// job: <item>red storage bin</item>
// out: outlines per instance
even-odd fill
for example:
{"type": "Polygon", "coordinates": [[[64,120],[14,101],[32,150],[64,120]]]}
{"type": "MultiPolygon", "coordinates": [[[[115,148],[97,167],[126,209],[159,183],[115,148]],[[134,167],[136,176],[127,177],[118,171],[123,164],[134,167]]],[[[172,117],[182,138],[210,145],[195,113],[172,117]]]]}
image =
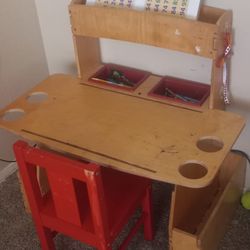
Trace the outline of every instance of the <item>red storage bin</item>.
{"type": "Polygon", "coordinates": [[[89,81],[94,82],[99,84],[116,88],[123,89],[128,91],[132,91],[136,89],[150,74],[149,72],[144,71],[119,65],[113,64],[105,64],[104,66],[93,75],[89,78],[89,81]],[[128,80],[128,84],[126,86],[124,83],[124,85],[113,82],[112,81],[111,77],[114,70],[120,72],[122,76],[124,76],[124,80],[128,80]]]}
{"type": "Polygon", "coordinates": [[[156,84],[154,88],[150,91],[148,95],[156,98],[165,99],[172,102],[176,102],[185,104],[190,105],[201,106],[207,98],[209,96],[210,90],[210,85],[192,81],[166,76],[161,79],[158,84],[156,84]]]}

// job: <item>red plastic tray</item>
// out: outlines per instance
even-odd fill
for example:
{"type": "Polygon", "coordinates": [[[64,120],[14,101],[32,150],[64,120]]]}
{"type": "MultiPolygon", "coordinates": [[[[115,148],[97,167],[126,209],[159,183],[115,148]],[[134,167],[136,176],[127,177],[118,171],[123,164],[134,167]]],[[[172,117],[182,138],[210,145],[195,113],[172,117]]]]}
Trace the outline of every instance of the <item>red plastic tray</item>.
{"type": "Polygon", "coordinates": [[[148,72],[132,68],[114,64],[105,64],[104,66],[89,78],[89,81],[114,88],[117,88],[129,91],[133,91],[151,74],[148,72]],[[124,76],[132,82],[134,83],[134,86],[122,86],[111,82],[107,80],[110,74],[113,69],[117,70],[123,73],[124,76]]]}
{"type": "Polygon", "coordinates": [[[188,105],[190,105],[201,106],[208,97],[210,92],[210,85],[192,81],[181,79],[167,76],[162,78],[148,94],[148,95],[153,97],[167,100],[173,102],[182,103],[188,105]],[[169,96],[166,95],[166,91],[167,92],[169,96]],[[173,95],[169,94],[172,93],[173,95]]]}

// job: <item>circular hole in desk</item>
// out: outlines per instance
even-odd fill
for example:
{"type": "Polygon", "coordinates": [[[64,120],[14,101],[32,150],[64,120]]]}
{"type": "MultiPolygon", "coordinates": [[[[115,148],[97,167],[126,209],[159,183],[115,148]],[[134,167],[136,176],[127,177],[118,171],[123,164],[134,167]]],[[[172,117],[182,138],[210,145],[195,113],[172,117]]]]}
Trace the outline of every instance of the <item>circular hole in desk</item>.
{"type": "Polygon", "coordinates": [[[182,176],[189,179],[199,179],[205,176],[207,173],[208,172],[206,167],[202,164],[198,162],[192,161],[190,161],[185,163],[179,167],[179,171],[182,176]]]}
{"type": "Polygon", "coordinates": [[[3,120],[8,121],[13,121],[17,120],[22,117],[25,113],[24,110],[20,109],[11,109],[7,111],[6,111],[2,117],[3,120]]]}
{"type": "Polygon", "coordinates": [[[197,147],[201,150],[205,152],[216,152],[222,149],[224,145],[224,144],[222,140],[216,137],[212,136],[206,136],[208,137],[203,137],[198,140],[197,143],[197,147]]]}
{"type": "Polygon", "coordinates": [[[48,98],[48,94],[44,92],[34,92],[32,93],[27,97],[27,101],[31,103],[39,103],[47,99],[48,98]]]}

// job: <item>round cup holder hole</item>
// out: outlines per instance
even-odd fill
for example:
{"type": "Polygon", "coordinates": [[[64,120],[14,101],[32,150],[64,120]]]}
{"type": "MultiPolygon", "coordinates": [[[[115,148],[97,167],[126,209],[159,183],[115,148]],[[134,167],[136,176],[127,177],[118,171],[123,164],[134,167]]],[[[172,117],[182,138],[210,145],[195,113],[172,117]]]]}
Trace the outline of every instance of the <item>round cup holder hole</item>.
{"type": "Polygon", "coordinates": [[[31,93],[27,98],[27,101],[31,103],[39,103],[47,99],[48,99],[48,94],[44,92],[35,92],[31,93]]]}
{"type": "Polygon", "coordinates": [[[203,137],[198,140],[197,143],[197,147],[201,150],[205,152],[216,152],[222,149],[224,145],[223,141],[217,137],[207,136],[208,137],[203,137]]]}
{"type": "Polygon", "coordinates": [[[189,179],[199,179],[205,176],[207,173],[208,172],[206,167],[202,164],[197,162],[187,162],[185,163],[179,167],[179,171],[182,176],[189,179]]]}
{"type": "Polygon", "coordinates": [[[25,114],[24,110],[20,109],[11,109],[7,111],[6,111],[2,117],[3,120],[6,121],[14,121],[19,119],[25,114]]]}

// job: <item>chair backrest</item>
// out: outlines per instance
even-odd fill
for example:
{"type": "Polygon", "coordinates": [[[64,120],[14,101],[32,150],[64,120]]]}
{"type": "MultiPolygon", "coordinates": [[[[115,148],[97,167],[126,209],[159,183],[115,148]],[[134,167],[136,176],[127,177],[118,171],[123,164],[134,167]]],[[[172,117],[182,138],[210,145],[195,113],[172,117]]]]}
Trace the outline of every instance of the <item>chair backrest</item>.
{"type": "Polygon", "coordinates": [[[107,226],[106,209],[103,197],[104,196],[101,173],[101,167],[95,164],[82,162],[70,159],[58,154],[29,146],[26,142],[19,141],[14,144],[14,149],[17,161],[30,204],[31,210],[37,217],[41,211],[50,194],[53,201],[53,209],[56,213],[56,217],[75,225],[82,227],[85,222],[86,211],[90,208],[94,230],[97,230],[105,235],[107,231],[107,226]],[[49,194],[42,195],[38,182],[36,172],[37,166],[44,168],[47,174],[50,190],[49,194]]]}

